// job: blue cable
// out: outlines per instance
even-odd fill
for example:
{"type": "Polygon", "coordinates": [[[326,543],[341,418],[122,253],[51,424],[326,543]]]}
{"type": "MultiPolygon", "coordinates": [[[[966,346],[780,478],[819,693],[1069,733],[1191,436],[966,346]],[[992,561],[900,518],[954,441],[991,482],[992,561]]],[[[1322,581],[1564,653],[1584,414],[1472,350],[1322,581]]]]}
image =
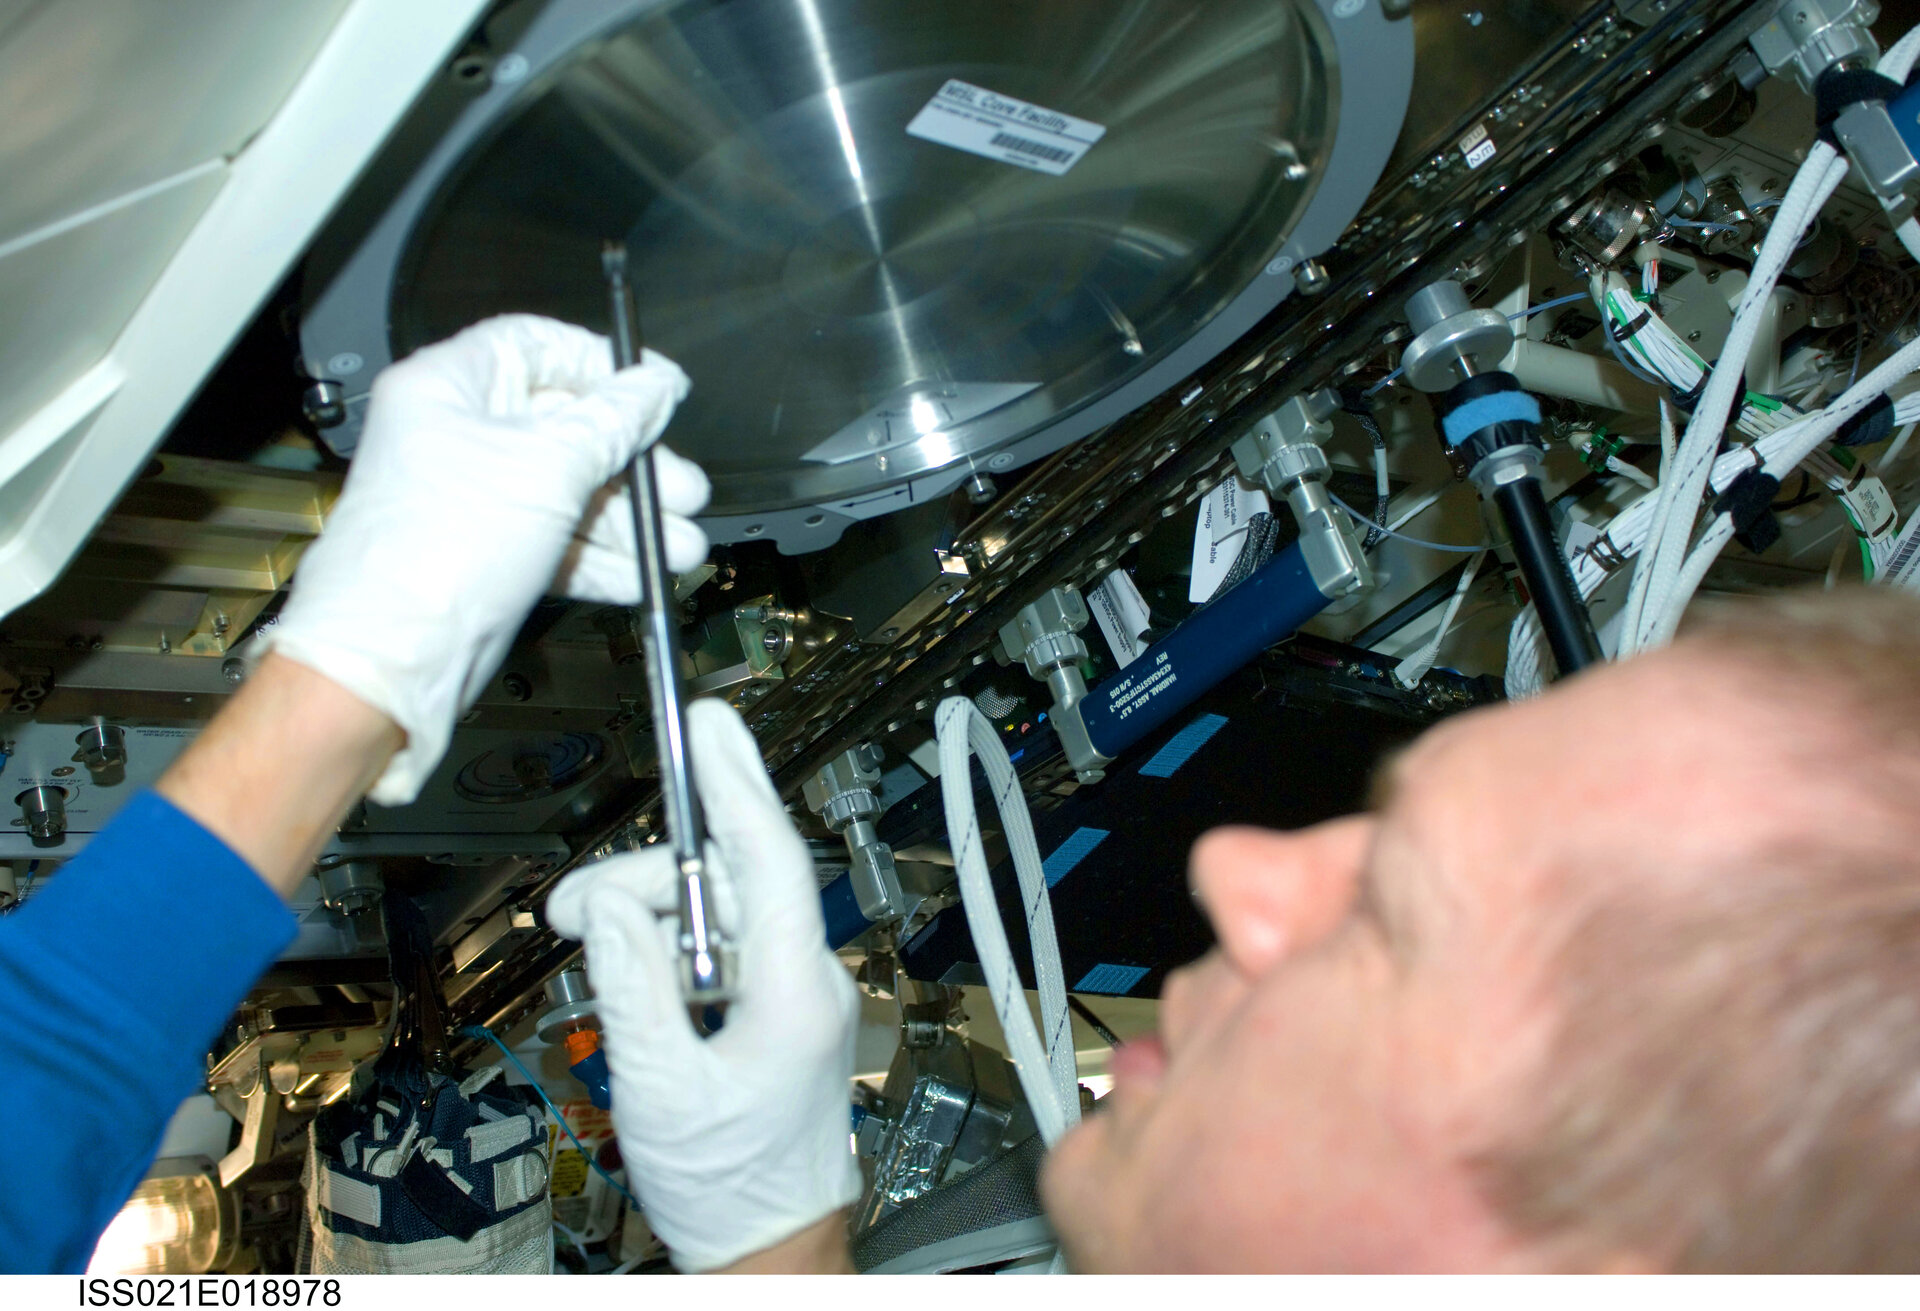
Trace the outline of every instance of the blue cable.
{"type": "Polygon", "coordinates": [[[458,1031],[465,1037],[490,1039],[539,1096],[562,1130],[591,1166],[637,1210],[643,1210],[637,1198],[599,1163],[594,1153],[588,1151],[567,1124],[566,1120],[538,1082],[514,1053],[492,1030],[478,1026],[465,1026],[458,1031]]]}
{"type": "Polygon", "coordinates": [[[1530,317],[1535,314],[1567,304],[1588,299],[1588,293],[1581,292],[1559,297],[1508,316],[1509,321],[1516,321],[1530,317]]]}

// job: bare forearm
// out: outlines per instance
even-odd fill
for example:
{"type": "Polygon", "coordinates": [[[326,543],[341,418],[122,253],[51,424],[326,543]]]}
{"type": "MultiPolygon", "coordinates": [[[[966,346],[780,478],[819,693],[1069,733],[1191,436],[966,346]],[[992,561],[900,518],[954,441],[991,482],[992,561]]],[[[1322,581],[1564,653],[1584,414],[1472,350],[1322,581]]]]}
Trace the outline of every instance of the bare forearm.
{"type": "Polygon", "coordinates": [[[233,848],[280,896],[290,897],[349,808],[363,796],[404,740],[394,722],[328,679],[291,660],[270,654],[157,785],[158,792],[233,848]]]}
{"type": "Polygon", "coordinates": [[[855,1274],[847,1243],[847,1214],[843,1211],[833,1214],[781,1242],[746,1257],[713,1273],[743,1274],[855,1274]]]}

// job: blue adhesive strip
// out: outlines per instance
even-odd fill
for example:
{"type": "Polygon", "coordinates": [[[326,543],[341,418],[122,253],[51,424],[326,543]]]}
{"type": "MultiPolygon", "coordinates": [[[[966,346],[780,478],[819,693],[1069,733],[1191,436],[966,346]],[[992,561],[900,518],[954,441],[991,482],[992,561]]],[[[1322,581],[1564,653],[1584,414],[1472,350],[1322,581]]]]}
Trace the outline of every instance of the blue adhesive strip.
{"type": "Polygon", "coordinates": [[[1920,82],[1908,86],[1904,92],[1887,106],[1895,128],[1910,151],[1920,153],[1920,82]]]}
{"type": "Polygon", "coordinates": [[[1102,842],[1110,835],[1108,830],[1084,827],[1078,829],[1052,853],[1043,860],[1042,870],[1048,888],[1056,885],[1102,842]]]}
{"type": "Polygon", "coordinates": [[[1081,993],[1093,993],[1121,996],[1129,994],[1149,973],[1149,969],[1145,967],[1099,964],[1088,972],[1070,991],[1081,993]]]}
{"type": "Polygon", "coordinates": [[[1493,393],[1471,400],[1446,415],[1443,420],[1443,429],[1449,445],[1458,446],[1482,429],[1501,422],[1525,422],[1538,426],[1542,421],[1542,413],[1538,401],[1528,393],[1516,391],[1493,393]]]}
{"type": "Polygon", "coordinates": [[[1215,714],[1207,714],[1199,717],[1169,740],[1154,756],[1139,769],[1139,774],[1146,777],[1169,778],[1230,722],[1226,717],[1215,714]]]}

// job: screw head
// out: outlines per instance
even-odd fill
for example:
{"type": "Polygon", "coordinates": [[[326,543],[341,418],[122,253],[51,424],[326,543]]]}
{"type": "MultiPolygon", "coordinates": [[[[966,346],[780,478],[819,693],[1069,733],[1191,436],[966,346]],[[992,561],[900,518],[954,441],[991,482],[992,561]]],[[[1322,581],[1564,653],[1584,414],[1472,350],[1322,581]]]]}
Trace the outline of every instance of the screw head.
{"type": "Polygon", "coordinates": [[[344,377],[356,374],[366,366],[362,356],[353,352],[341,352],[329,358],[327,365],[328,375],[335,377],[344,377]]]}

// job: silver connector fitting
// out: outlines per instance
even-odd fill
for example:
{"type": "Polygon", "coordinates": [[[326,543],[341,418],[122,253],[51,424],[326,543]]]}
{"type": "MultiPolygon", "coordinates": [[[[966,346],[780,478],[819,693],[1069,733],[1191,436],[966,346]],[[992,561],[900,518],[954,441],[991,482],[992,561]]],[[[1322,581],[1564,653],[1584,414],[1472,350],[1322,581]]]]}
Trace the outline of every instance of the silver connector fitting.
{"type": "Polygon", "coordinates": [[[1843,63],[1872,68],[1881,52],[1869,29],[1880,13],[1876,0],[1782,0],[1773,16],[1749,37],[1749,45],[1769,73],[1793,76],[1809,95],[1822,74],[1843,63]]]}
{"type": "Polygon", "coordinates": [[[1530,445],[1514,445],[1503,447],[1477,462],[1469,473],[1469,478],[1484,495],[1490,496],[1500,487],[1525,479],[1540,477],[1545,455],[1542,450],[1530,445]]]}
{"type": "Polygon", "coordinates": [[[1291,398],[1230,447],[1241,476],[1264,487],[1271,499],[1285,499],[1299,527],[1301,549],[1317,589],[1331,600],[1347,597],[1372,585],[1372,573],[1346,513],[1333,504],[1325,486],[1331,470],[1321,444],[1332,436],[1331,417],[1339,410],[1339,395],[1329,389],[1291,398]]]}
{"type": "Polygon", "coordinates": [[[1438,281],[1411,296],[1404,307],[1414,336],[1402,350],[1401,367],[1408,384],[1427,394],[1445,392],[1473,373],[1493,366],[1512,349],[1514,329],[1504,315],[1495,310],[1474,308],[1461,285],[1452,281],[1438,281]]]}
{"type": "Polygon", "coordinates": [[[871,922],[899,920],[911,914],[917,902],[907,895],[900,884],[891,848],[878,838],[874,823],[885,811],[873,788],[880,780],[880,752],[869,744],[862,744],[834,758],[803,785],[805,803],[845,842],[849,857],[851,882],[860,911],[871,922]]]}
{"type": "Polygon", "coordinates": [[[1079,633],[1091,619],[1083,598],[1072,588],[1054,588],[1024,608],[1000,631],[999,646],[1008,663],[1022,663],[1033,677],[1046,680],[1054,697],[1050,717],[1067,759],[1082,784],[1099,782],[1110,759],[1095,751],[1085,729],[1080,707],[1088,692],[1079,664],[1090,653],[1079,633]]]}

